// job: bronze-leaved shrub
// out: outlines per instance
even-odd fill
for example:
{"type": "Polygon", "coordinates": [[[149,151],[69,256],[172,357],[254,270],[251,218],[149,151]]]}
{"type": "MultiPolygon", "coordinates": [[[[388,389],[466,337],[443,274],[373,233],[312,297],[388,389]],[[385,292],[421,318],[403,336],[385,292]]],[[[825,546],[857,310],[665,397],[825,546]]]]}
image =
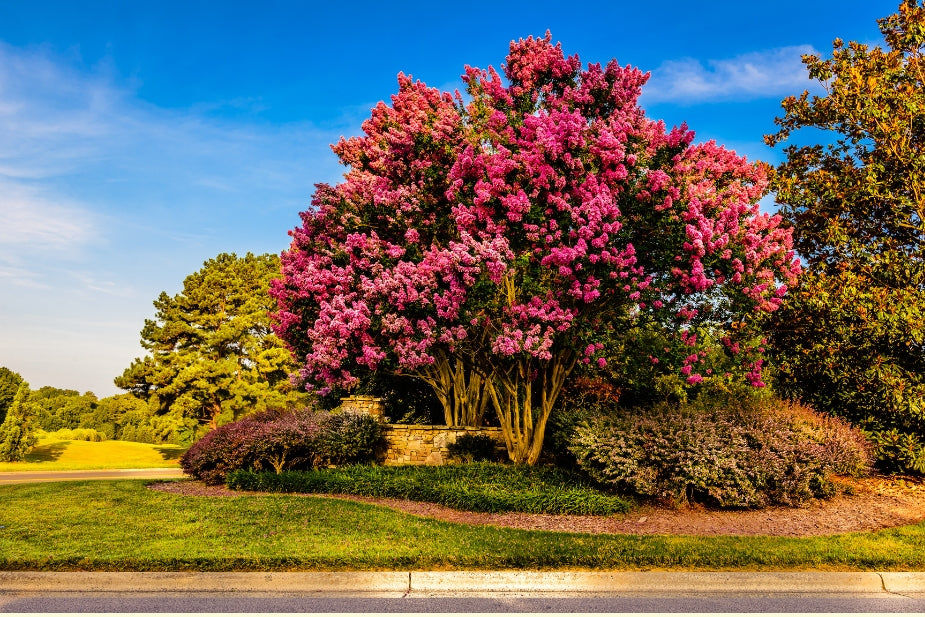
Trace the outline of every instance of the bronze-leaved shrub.
{"type": "Polygon", "coordinates": [[[831,496],[835,491],[831,475],[860,475],[868,471],[871,459],[870,447],[861,433],[840,419],[819,414],[804,406],[775,399],[744,399],[672,405],[662,403],[646,409],[613,409],[577,426],[568,444],[581,469],[597,481],[626,492],[675,504],[694,502],[723,507],[763,507],[773,505],[797,505],[811,498],[831,496]]]}

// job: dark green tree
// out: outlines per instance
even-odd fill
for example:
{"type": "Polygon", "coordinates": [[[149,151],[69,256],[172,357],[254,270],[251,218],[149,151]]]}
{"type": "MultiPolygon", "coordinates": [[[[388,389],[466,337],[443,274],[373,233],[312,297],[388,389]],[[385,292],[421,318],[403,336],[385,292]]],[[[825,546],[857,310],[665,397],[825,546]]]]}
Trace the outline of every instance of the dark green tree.
{"type": "Polygon", "coordinates": [[[34,429],[30,420],[26,403],[30,394],[28,383],[22,382],[9,408],[4,421],[0,426],[0,461],[7,462],[13,462],[22,461],[37,440],[34,434],[34,429]]]}
{"type": "Polygon", "coordinates": [[[61,429],[74,429],[79,427],[84,417],[92,414],[97,404],[97,398],[91,391],[81,395],[77,390],[56,388],[51,386],[45,386],[33,391],[26,405],[29,409],[29,414],[36,428],[51,432],[61,429]]]}
{"type": "Polygon", "coordinates": [[[17,373],[5,367],[0,367],[0,424],[2,424],[5,418],[8,409],[12,403],[19,388],[24,379],[17,373]]]}
{"type": "Polygon", "coordinates": [[[810,145],[787,145],[785,162],[778,168],[774,185],[783,214],[794,226],[794,243],[807,265],[798,290],[792,290],[782,310],[771,315],[770,334],[779,372],[778,385],[783,394],[798,397],[818,408],[845,417],[865,428],[878,446],[881,463],[888,467],[925,472],[925,54],[925,6],[918,0],[904,0],[897,13],[878,21],[886,47],[836,40],[831,57],[803,56],[810,76],[824,85],[825,96],[811,96],[807,93],[783,100],[784,117],[776,120],[781,130],[765,139],[771,145],[806,135],[802,128],[819,129],[830,137],[818,144],[819,132],[809,133],[810,145]]]}
{"type": "Polygon", "coordinates": [[[279,276],[279,258],[273,254],[255,256],[249,253],[242,259],[233,254],[222,254],[204,263],[203,268],[185,279],[182,292],[172,297],[163,291],[154,303],[156,314],[154,320],[146,320],[141,343],[151,353],[143,359],[136,359],[114,383],[149,403],[158,414],[173,416],[188,431],[204,424],[213,428],[251,412],[273,407],[289,407],[301,401],[305,395],[292,389],[288,377],[295,368],[290,353],[271,331],[269,313],[276,306],[268,294],[270,280],[279,276]]]}

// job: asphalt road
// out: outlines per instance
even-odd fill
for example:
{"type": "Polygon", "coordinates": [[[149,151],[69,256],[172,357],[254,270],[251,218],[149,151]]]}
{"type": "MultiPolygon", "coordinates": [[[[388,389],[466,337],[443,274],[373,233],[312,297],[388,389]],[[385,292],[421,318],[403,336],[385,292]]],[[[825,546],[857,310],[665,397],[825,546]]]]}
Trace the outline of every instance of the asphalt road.
{"type": "Polygon", "coordinates": [[[59,595],[38,594],[26,596],[0,596],[0,613],[343,613],[385,614],[396,613],[673,613],[925,613],[925,600],[900,597],[824,596],[765,596],[712,594],[708,596],[646,596],[578,597],[495,595],[484,597],[416,597],[412,595],[402,598],[336,597],[225,594],[218,597],[185,594],[129,595],[104,596],[91,594],[59,595]]]}
{"type": "Polygon", "coordinates": [[[105,470],[59,471],[50,472],[42,471],[8,472],[0,472],[0,484],[7,484],[94,479],[98,480],[111,479],[164,479],[185,477],[183,470],[176,468],[160,468],[158,469],[127,469],[105,470]]]}

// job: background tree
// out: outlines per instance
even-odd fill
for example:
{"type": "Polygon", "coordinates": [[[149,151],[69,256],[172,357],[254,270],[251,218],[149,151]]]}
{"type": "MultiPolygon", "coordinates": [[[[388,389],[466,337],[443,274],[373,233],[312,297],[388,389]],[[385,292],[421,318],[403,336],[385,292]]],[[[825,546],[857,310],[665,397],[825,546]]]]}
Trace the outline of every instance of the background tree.
{"type": "Polygon", "coordinates": [[[34,434],[34,429],[30,420],[26,403],[30,393],[28,383],[22,382],[19,387],[4,421],[0,426],[0,461],[7,462],[22,461],[37,440],[34,434]]]}
{"type": "Polygon", "coordinates": [[[55,431],[61,429],[75,429],[80,426],[82,418],[92,414],[97,405],[97,398],[91,391],[81,395],[77,390],[56,388],[51,386],[44,386],[32,392],[27,403],[29,414],[36,428],[46,431],[55,431]]]}
{"type": "Polygon", "coordinates": [[[24,379],[17,373],[5,367],[0,367],[0,424],[2,424],[5,418],[8,409],[12,403],[19,388],[24,379]]]}
{"type": "Polygon", "coordinates": [[[820,409],[846,417],[866,428],[878,445],[881,461],[890,466],[925,471],[925,243],[925,8],[919,1],[905,0],[896,14],[878,21],[887,47],[834,41],[832,57],[803,56],[810,76],[824,86],[826,95],[812,98],[807,93],[783,100],[784,117],[776,120],[781,130],[765,139],[771,146],[800,135],[797,130],[810,127],[827,131],[832,141],[784,148],[787,159],[778,169],[774,186],[783,213],[794,225],[795,246],[808,265],[799,290],[791,295],[784,310],[774,314],[771,329],[782,392],[805,400],[820,409]]]}
{"type": "MultiPolygon", "coordinates": [[[[303,361],[301,378],[315,387],[351,386],[364,371],[391,371],[414,375],[431,384],[443,405],[448,425],[476,416],[484,400],[495,408],[512,461],[534,463],[540,455],[545,427],[562,385],[578,363],[605,363],[603,341],[622,338],[648,322],[657,323],[693,348],[696,343],[693,324],[749,322],[758,313],[775,309],[800,266],[792,260],[789,232],[778,227],[778,219],[759,214],[757,203],[767,188],[766,170],[712,143],[696,144],[685,126],[670,130],[646,117],[637,100],[648,75],[614,62],[582,68],[577,56],[566,58],[548,36],[512,43],[504,68],[507,83],[493,70],[465,69],[469,103],[401,75],[391,106],[380,102],[362,128],[367,135],[341,141],[333,149],[350,171],[338,186],[320,185],[282,261],[284,277],[272,287],[279,304],[277,331],[303,361]]],[[[690,384],[699,381],[699,353],[690,352],[680,369],[690,384]]],[[[750,381],[760,384],[760,360],[746,353],[750,381]]]]}
{"type": "Polygon", "coordinates": [[[268,311],[273,304],[267,292],[270,280],[279,275],[279,258],[274,255],[255,256],[249,253],[242,259],[233,254],[222,254],[204,263],[203,268],[185,279],[182,292],[172,297],[163,292],[155,302],[156,319],[146,321],[142,333],[142,345],[151,353],[143,359],[136,359],[114,384],[149,402],[158,414],[171,416],[182,425],[174,429],[188,431],[202,424],[214,428],[248,413],[272,407],[288,407],[303,396],[291,388],[287,375],[295,369],[290,353],[270,329],[268,311]]]}

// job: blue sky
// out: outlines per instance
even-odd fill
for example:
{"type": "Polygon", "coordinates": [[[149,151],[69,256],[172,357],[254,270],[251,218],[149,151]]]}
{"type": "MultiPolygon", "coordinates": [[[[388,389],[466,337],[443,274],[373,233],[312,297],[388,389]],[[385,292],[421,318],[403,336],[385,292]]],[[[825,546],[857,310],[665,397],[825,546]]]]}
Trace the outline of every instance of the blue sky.
{"type": "Polygon", "coordinates": [[[0,3],[0,364],[20,373],[35,389],[46,384],[109,395],[118,392],[111,380],[143,353],[138,335],[160,291],[180,292],[184,278],[220,252],[281,252],[318,182],[337,182],[343,172],[328,146],[342,136],[355,135],[373,106],[393,93],[400,70],[442,90],[459,87],[464,65],[500,67],[511,40],[550,31],[568,55],[578,53],[583,62],[619,61],[653,73],[641,99],[649,115],[673,125],[686,120],[700,140],[713,139],[751,158],[777,163],[781,154],[762,145],[761,136],[773,130],[781,99],[811,86],[799,59],[802,52],[830,53],[833,38],[878,43],[876,19],[896,11],[896,0],[816,0],[680,2],[582,2],[311,2],[83,1],[9,0],[0,3]]]}

